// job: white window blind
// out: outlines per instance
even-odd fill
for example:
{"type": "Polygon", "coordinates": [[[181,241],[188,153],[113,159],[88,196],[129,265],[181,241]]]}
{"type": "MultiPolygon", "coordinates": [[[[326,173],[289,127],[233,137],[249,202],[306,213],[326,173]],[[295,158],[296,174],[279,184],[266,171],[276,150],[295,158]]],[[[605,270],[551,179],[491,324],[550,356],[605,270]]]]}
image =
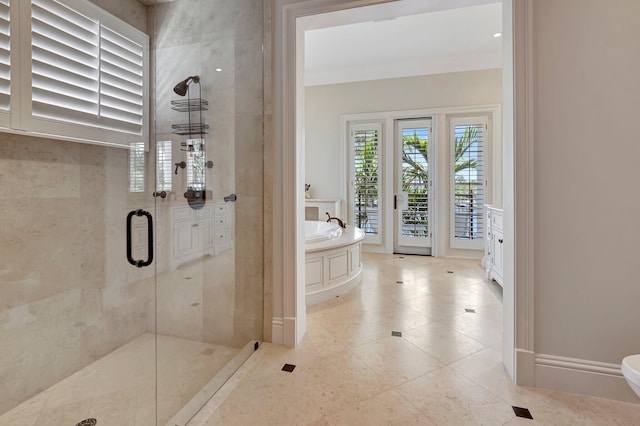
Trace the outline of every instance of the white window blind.
{"type": "Polygon", "coordinates": [[[10,45],[10,4],[9,0],[0,0],[0,110],[5,111],[9,111],[11,90],[10,85],[10,80],[11,60],[10,56],[11,52],[10,45]]]}
{"type": "Polygon", "coordinates": [[[474,118],[458,118],[452,119],[451,131],[452,159],[452,223],[452,247],[459,248],[483,248],[484,222],[483,208],[485,199],[484,153],[487,131],[487,120],[484,116],[474,118]]]}
{"type": "Polygon", "coordinates": [[[381,138],[381,126],[376,123],[365,125],[359,124],[351,127],[353,197],[351,209],[354,225],[362,229],[366,236],[373,236],[377,238],[368,238],[369,242],[379,242],[380,228],[380,202],[379,173],[381,138]]]}
{"type": "Polygon", "coordinates": [[[32,0],[31,26],[32,30],[32,116],[87,126],[97,127],[135,135],[142,135],[144,111],[144,68],[145,48],[142,42],[135,42],[101,22],[105,17],[96,12],[91,16],[72,1],[62,2],[54,0],[32,0]]]}
{"type": "Polygon", "coordinates": [[[172,142],[170,141],[157,141],[156,150],[156,191],[172,191],[172,142]]]}

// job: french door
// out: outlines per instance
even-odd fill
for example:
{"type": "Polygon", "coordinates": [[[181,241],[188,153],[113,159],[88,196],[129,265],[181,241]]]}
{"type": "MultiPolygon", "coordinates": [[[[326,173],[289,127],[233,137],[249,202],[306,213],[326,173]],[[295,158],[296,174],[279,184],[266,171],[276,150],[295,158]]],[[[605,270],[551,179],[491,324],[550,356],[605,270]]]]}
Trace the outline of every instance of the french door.
{"type": "Polygon", "coordinates": [[[433,219],[434,206],[432,194],[433,186],[433,174],[431,170],[431,162],[433,147],[431,119],[404,119],[396,121],[394,173],[395,177],[394,192],[394,252],[398,253],[431,255],[432,245],[433,219]]]}

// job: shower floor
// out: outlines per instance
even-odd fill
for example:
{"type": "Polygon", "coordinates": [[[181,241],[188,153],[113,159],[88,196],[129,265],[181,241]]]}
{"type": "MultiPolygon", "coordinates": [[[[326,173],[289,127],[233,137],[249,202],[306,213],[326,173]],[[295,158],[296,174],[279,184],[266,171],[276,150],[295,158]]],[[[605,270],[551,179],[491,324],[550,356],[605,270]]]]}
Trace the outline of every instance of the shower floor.
{"type": "MultiPolygon", "coordinates": [[[[21,404],[0,417],[0,426],[73,426],[85,419],[97,418],[97,426],[131,426],[156,425],[156,340],[154,334],[146,333],[137,338],[21,404]]],[[[164,424],[207,384],[211,378],[229,362],[241,350],[212,344],[158,335],[158,385],[157,389],[158,411],[158,424],[164,424]]]]}

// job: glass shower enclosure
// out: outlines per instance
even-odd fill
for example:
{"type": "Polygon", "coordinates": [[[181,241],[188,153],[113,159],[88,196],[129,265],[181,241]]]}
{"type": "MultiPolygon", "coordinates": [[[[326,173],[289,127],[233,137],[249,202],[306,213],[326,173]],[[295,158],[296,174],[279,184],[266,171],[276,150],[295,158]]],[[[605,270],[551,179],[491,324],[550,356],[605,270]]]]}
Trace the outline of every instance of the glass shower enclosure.
{"type": "MultiPolygon", "coordinates": [[[[110,72],[108,28],[101,28],[105,52],[98,67],[101,101],[107,102],[117,88],[127,113],[135,112],[132,98],[148,95],[149,113],[143,124],[148,131],[148,138],[134,137],[124,146],[102,143],[97,139],[74,139],[45,134],[0,129],[0,216],[2,220],[0,260],[0,425],[186,425],[257,347],[263,336],[263,17],[263,0],[93,0],[89,3],[107,12],[149,40],[144,77],[125,61],[134,61],[125,50],[116,57],[124,63],[121,74],[110,72]],[[137,93],[131,84],[148,76],[146,92],[137,93]]],[[[13,8],[31,6],[32,21],[59,12],[84,31],[74,8],[81,0],[0,1],[0,15],[12,16],[13,8]]]]}

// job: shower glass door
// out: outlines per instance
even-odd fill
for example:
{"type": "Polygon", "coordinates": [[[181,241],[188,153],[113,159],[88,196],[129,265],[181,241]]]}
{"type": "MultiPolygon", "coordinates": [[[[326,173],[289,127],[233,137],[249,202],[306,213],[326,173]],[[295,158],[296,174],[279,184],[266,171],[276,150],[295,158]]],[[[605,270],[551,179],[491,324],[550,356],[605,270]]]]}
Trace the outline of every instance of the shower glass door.
{"type": "Polygon", "coordinates": [[[262,215],[263,161],[262,143],[263,139],[263,17],[262,2],[176,0],[169,2],[156,2],[154,10],[152,53],[155,65],[155,129],[151,154],[155,159],[156,274],[157,424],[182,425],[187,423],[255,349],[256,343],[262,340],[263,269],[262,215]]]}

